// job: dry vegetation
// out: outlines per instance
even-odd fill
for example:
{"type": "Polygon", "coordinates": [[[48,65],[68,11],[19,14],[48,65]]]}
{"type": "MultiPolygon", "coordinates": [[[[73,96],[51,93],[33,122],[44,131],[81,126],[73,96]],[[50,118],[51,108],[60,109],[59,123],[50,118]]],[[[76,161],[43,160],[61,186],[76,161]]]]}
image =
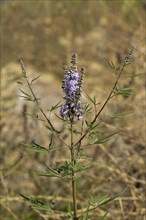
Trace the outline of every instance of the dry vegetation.
{"type": "MultiPolygon", "coordinates": [[[[86,154],[99,164],[92,172],[84,173],[78,185],[78,199],[79,209],[85,208],[87,195],[91,194],[98,197],[103,193],[110,192],[120,192],[127,186],[126,190],[113,202],[107,206],[99,209],[91,214],[90,219],[93,220],[102,215],[108,210],[107,220],[145,220],[145,165],[144,161],[145,155],[145,140],[144,127],[145,115],[144,111],[145,105],[144,101],[145,95],[144,75],[145,37],[144,30],[145,22],[144,22],[146,6],[142,0],[116,1],[108,1],[104,0],[94,1],[90,0],[82,1],[14,1],[3,1],[1,3],[2,32],[1,57],[2,68],[1,75],[2,80],[1,87],[2,106],[1,114],[1,215],[3,220],[55,219],[69,219],[68,215],[52,214],[43,214],[31,210],[17,194],[19,192],[36,197],[48,202],[54,193],[58,195],[57,199],[59,209],[66,210],[71,199],[70,194],[71,189],[67,182],[63,182],[53,179],[38,177],[31,171],[35,169],[44,169],[43,162],[55,163],[55,156],[59,162],[68,156],[63,150],[47,155],[29,152],[21,147],[21,142],[34,140],[41,144],[48,145],[50,136],[43,123],[29,119],[24,112],[37,114],[36,106],[24,102],[18,97],[19,93],[17,81],[21,81],[21,73],[18,61],[22,57],[31,76],[41,74],[39,81],[36,85],[36,91],[42,99],[41,103],[46,112],[50,106],[62,99],[61,81],[63,77],[62,68],[63,64],[68,63],[72,53],[77,51],[79,59],[79,66],[85,65],[87,70],[85,78],[84,89],[92,96],[96,96],[98,101],[102,103],[107,95],[115,79],[114,75],[104,62],[104,58],[112,60],[117,66],[134,44],[137,48],[134,63],[127,68],[122,78],[121,85],[128,85],[133,86],[134,95],[127,97],[118,97],[109,103],[99,120],[104,122],[103,128],[106,133],[118,130],[122,131],[105,144],[93,147],[86,147],[86,154]],[[110,117],[120,112],[133,112],[117,119],[110,117]],[[141,74],[134,78],[125,76],[132,74],[141,74]]],[[[55,146],[62,148],[61,143],[56,139],[55,146]]],[[[54,123],[59,126],[58,120],[54,117],[54,123]]],[[[64,140],[68,137],[64,135],[64,140]]]]}

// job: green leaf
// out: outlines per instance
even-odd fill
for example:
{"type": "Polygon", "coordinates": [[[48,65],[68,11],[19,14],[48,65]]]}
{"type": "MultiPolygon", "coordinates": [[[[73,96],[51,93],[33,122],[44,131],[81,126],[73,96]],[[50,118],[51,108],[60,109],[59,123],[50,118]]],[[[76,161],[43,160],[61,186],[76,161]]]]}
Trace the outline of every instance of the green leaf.
{"type": "Polygon", "coordinates": [[[20,89],[19,89],[25,96],[26,97],[31,97],[31,95],[27,93],[20,89]]]}
{"type": "Polygon", "coordinates": [[[105,60],[107,64],[111,69],[115,71],[116,69],[116,68],[113,62],[111,60],[111,62],[106,59],[105,60]]]}
{"type": "Polygon", "coordinates": [[[60,107],[62,105],[58,105],[62,102],[61,101],[56,104],[57,105],[52,106],[50,110],[47,111],[52,111],[60,107]]]}
{"type": "Polygon", "coordinates": [[[56,177],[61,178],[60,174],[56,171],[54,170],[56,172],[51,171],[47,173],[43,172],[35,171],[36,174],[40,176],[52,177],[56,177]]]}
{"type": "Polygon", "coordinates": [[[27,197],[20,193],[18,194],[28,201],[33,204],[39,206],[43,206],[44,204],[44,203],[35,199],[31,197],[27,197]]]}
{"type": "Polygon", "coordinates": [[[44,203],[31,197],[24,196],[23,194],[19,193],[18,194],[30,203],[33,205],[28,206],[34,209],[43,210],[51,211],[44,203]]]}
{"type": "Polygon", "coordinates": [[[25,99],[27,101],[31,101],[35,102],[40,100],[40,98],[34,98],[29,94],[20,89],[19,90],[25,95],[19,95],[19,97],[21,97],[25,99]]]}
{"type": "Polygon", "coordinates": [[[92,108],[90,108],[89,104],[87,104],[83,106],[83,114],[87,114],[91,113],[92,108]]]}
{"type": "Polygon", "coordinates": [[[88,123],[88,128],[89,126],[91,130],[95,129],[95,128],[101,124],[102,123],[97,123],[96,120],[93,124],[92,121],[89,125],[88,123]]]}
{"type": "Polygon", "coordinates": [[[93,143],[91,144],[101,144],[106,142],[110,140],[112,136],[120,132],[118,131],[119,132],[115,132],[102,138],[97,141],[96,141],[93,143]]]}
{"type": "Polygon", "coordinates": [[[20,97],[27,101],[33,101],[31,96],[25,96],[19,95],[19,97],[20,97]]]}
{"type": "Polygon", "coordinates": [[[26,113],[26,115],[27,115],[34,120],[38,120],[38,115],[30,114],[31,113],[26,113]]]}
{"type": "Polygon", "coordinates": [[[89,203],[86,211],[83,217],[83,220],[88,220],[88,218],[89,206],[90,206],[89,203]]]}
{"type": "Polygon", "coordinates": [[[97,208],[106,204],[113,200],[119,196],[119,193],[115,193],[115,195],[111,195],[111,193],[108,193],[106,194],[101,198],[97,201],[96,202],[94,198],[94,201],[92,195],[90,201],[89,199],[89,204],[94,207],[92,208],[91,209],[91,210],[97,208]]]}
{"type": "Polygon", "coordinates": [[[97,203],[97,207],[103,206],[104,205],[108,203],[113,200],[119,196],[119,195],[117,192],[115,196],[111,196],[109,192],[108,194],[107,194],[101,198],[99,202],[97,203]]]}
{"type": "Polygon", "coordinates": [[[124,116],[132,113],[134,112],[125,112],[121,113],[118,113],[110,117],[114,119],[123,117],[124,116]]]}
{"type": "Polygon", "coordinates": [[[76,166],[75,164],[76,167],[73,167],[75,172],[78,172],[86,170],[94,167],[98,165],[95,163],[85,164],[85,165],[80,163],[76,163],[76,166]]]}
{"type": "Polygon", "coordinates": [[[21,85],[23,84],[23,82],[19,81],[16,82],[21,85]]]}
{"type": "Polygon", "coordinates": [[[116,87],[113,91],[114,94],[116,95],[120,95],[128,97],[130,95],[134,94],[132,91],[132,87],[126,87],[122,88],[116,87]]]}
{"type": "Polygon", "coordinates": [[[92,99],[84,90],[84,93],[87,99],[93,103],[95,105],[101,104],[96,102],[96,98],[95,95],[92,99]]]}
{"type": "Polygon", "coordinates": [[[28,113],[24,113],[31,118],[33,120],[45,121],[42,119],[38,117],[40,116],[32,114],[28,113]]]}
{"type": "Polygon", "coordinates": [[[97,220],[104,220],[108,213],[107,211],[103,216],[99,217],[99,219],[97,220]]]}
{"type": "Polygon", "coordinates": [[[135,74],[137,73],[133,73],[126,76],[127,77],[134,77],[145,74],[146,73],[139,73],[135,74]]]}
{"type": "Polygon", "coordinates": [[[54,195],[50,202],[50,207],[52,211],[56,206],[56,197],[58,196],[54,195]]]}
{"type": "Polygon", "coordinates": [[[53,148],[53,138],[51,138],[48,148],[49,153],[53,148]]]}
{"type": "Polygon", "coordinates": [[[127,185],[121,192],[115,193],[108,193],[103,196],[97,203],[96,207],[98,207],[106,204],[110,202],[111,200],[112,202],[115,198],[119,197],[119,195],[125,191],[127,187],[127,185]]]}
{"type": "Polygon", "coordinates": [[[71,208],[71,204],[69,203],[68,207],[68,211],[69,215],[71,218],[73,220],[73,216],[71,208]]]}
{"type": "Polygon", "coordinates": [[[32,144],[22,143],[22,145],[30,150],[37,152],[46,152],[47,151],[48,153],[48,150],[44,147],[34,142],[32,144]]]}
{"type": "Polygon", "coordinates": [[[31,80],[31,84],[38,79],[41,75],[37,75],[39,76],[35,77],[31,80]]]}
{"type": "Polygon", "coordinates": [[[48,211],[50,212],[53,211],[46,206],[39,207],[34,205],[32,206],[30,205],[29,207],[35,210],[48,211]]]}
{"type": "Polygon", "coordinates": [[[63,118],[59,116],[56,114],[55,115],[56,117],[62,121],[67,122],[68,122],[66,118],[63,118]]]}

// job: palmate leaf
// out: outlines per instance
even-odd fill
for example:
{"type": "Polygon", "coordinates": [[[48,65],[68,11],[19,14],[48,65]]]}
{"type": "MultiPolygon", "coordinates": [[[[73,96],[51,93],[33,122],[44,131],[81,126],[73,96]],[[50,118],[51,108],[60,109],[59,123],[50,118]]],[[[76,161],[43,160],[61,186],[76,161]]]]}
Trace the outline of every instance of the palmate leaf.
{"type": "Polygon", "coordinates": [[[26,101],[30,101],[35,102],[40,100],[40,98],[35,97],[35,98],[31,96],[33,95],[30,95],[30,94],[23,91],[24,90],[19,89],[23,94],[24,95],[19,95],[19,97],[20,97],[26,100],[26,101]]]}
{"type": "Polygon", "coordinates": [[[122,88],[116,87],[113,91],[114,94],[116,95],[120,95],[128,97],[129,96],[135,93],[133,92],[132,91],[132,87],[126,87],[122,88]]]}
{"type": "Polygon", "coordinates": [[[26,100],[27,101],[33,101],[32,96],[29,94],[20,89],[19,89],[23,95],[20,95],[18,96],[26,100]]]}
{"type": "Polygon", "coordinates": [[[111,61],[107,61],[109,60],[105,59],[106,64],[113,70],[114,70],[115,72],[116,68],[113,62],[111,61]]]}
{"type": "Polygon", "coordinates": [[[27,201],[33,205],[28,206],[34,209],[41,210],[51,211],[44,203],[31,197],[24,196],[23,194],[19,193],[17,193],[27,201]]]}
{"type": "Polygon", "coordinates": [[[101,144],[106,142],[110,140],[111,138],[111,137],[120,132],[121,131],[116,131],[118,132],[115,132],[109,135],[103,137],[97,141],[96,141],[93,143],[91,144],[101,144]]]}
{"type": "Polygon", "coordinates": [[[49,152],[47,151],[49,150],[44,147],[34,142],[30,144],[24,143],[22,143],[22,147],[23,146],[30,150],[37,152],[49,152]]]}
{"type": "Polygon", "coordinates": [[[89,105],[90,104],[84,104],[83,107],[83,114],[90,114],[92,109],[89,105]]]}

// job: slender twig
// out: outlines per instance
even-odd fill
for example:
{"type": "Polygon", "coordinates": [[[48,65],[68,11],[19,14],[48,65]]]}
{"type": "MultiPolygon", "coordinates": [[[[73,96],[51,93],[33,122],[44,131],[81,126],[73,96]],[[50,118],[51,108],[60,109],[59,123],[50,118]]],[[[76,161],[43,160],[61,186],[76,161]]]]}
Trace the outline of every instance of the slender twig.
{"type": "Polygon", "coordinates": [[[70,146],[64,141],[62,137],[58,134],[58,138],[60,139],[63,144],[69,148],[70,146]]]}
{"type": "Polygon", "coordinates": [[[29,89],[34,99],[34,101],[37,105],[37,106],[44,117],[50,126],[52,130],[56,132],[56,133],[60,132],[56,130],[49,119],[48,118],[42,108],[41,108],[37,98],[33,91],[33,90],[29,81],[26,74],[26,70],[23,62],[22,59],[20,62],[22,70],[22,74],[26,81],[29,89]]]}
{"type": "MultiPolygon", "coordinates": [[[[83,119],[81,127],[81,138],[83,134],[84,124],[85,121],[83,119]]],[[[81,145],[81,140],[79,143],[79,147],[78,145],[79,149],[81,145]]]]}

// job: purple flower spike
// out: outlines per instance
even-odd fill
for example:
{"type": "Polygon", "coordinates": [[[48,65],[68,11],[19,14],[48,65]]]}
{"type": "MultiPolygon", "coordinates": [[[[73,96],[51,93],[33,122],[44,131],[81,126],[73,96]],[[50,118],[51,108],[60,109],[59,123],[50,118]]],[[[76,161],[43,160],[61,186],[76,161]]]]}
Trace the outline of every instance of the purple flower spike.
{"type": "Polygon", "coordinates": [[[65,72],[65,76],[62,85],[63,90],[65,94],[64,99],[65,97],[66,102],[65,104],[61,106],[61,108],[60,113],[62,118],[66,118],[70,120],[71,121],[73,121],[74,117],[77,117],[78,120],[82,120],[83,119],[82,106],[80,101],[81,95],[81,89],[83,78],[83,72],[81,72],[81,76],[78,72],[77,69],[77,55],[75,54],[73,54],[71,63],[72,63],[71,69],[69,71],[66,67],[65,72]]]}

